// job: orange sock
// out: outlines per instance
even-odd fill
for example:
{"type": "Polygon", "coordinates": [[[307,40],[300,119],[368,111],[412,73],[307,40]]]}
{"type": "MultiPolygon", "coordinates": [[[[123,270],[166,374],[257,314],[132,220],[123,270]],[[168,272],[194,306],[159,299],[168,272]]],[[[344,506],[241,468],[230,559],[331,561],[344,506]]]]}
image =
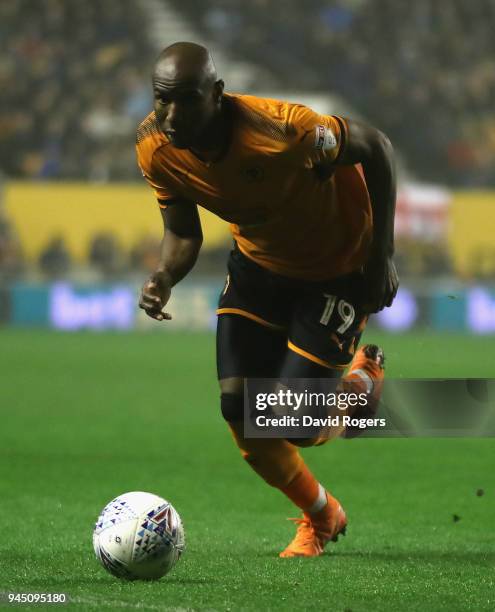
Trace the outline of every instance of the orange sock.
{"type": "Polygon", "coordinates": [[[297,506],[305,512],[316,513],[323,509],[327,503],[326,491],[316,479],[304,462],[296,447],[284,439],[259,439],[243,438],[243,424],[236,424],[230,423],[230,427],[234,438],[244,458],[251,466],[268,484],[277,488],[283,493],[297,506]]]}
{"type": "Polygon", "coordinates": [[[281,489],[294,480],[301,470],[303,460],[297,448],[286,440],[278,438],[271,439],[265,438],[244,438],[243,431],[243,424],[231,423],[230,427],[234,438],[241,452],[242,456],[251,467],[255,471],[271,486],[281,489]]]}
{"type": "Polygon", "coordinates": [[[323,509],[327,502],[326,491],[316,479],[312,473],[306,465],[302,463],[300,471],[290,483],[284,487],[279,488],[293,503],[305,512],[313,514],[323,509]]]}

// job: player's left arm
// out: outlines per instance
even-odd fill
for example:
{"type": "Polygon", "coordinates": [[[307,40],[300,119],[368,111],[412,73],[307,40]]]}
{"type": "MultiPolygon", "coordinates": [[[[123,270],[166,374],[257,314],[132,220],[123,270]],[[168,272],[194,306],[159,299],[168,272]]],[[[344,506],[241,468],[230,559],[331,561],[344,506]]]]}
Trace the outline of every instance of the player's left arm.
{"type": "Polygon", "coordinates": [[[392,259],[394,251],[394,223],[396,192],[396,177],[393,148],[388,138],[380,131],[364,123],[353,120],[346,120],[346,142],[335,160],[336,164],[350,165],[360,163],[363,169],[370,198],[373,215],[373,235],[369,258],[364,268],[367,291],[366,307],[369,312],[377,312],[386,306],[390,306],[397,292],[399,282],[395,266],[392,259]]]}

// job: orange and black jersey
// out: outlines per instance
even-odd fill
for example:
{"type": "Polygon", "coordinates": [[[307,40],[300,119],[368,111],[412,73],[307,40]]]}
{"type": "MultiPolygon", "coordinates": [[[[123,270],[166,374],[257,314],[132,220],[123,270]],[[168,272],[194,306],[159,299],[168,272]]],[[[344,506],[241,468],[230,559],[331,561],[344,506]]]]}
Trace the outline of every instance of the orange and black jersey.
{"type": "Polygon", "coordinates": [[[173,199],[184,199],[197,203],[229,222],[232,233],[242,253],[263,267],[281,275],[308,280],[330,279],[357,269],[365,262],[372,231],[372,218],[370,201],[360,166],[339,166],[334,164],[345,147],[347,129],[345,121],[339,117],[320,115],[302,105],[251,96],[224,94],[232,119],[232,133],[228,150],[219,161],[205,163],[190,151],[175,148],[159,128],[153,112],[140,124],[137,135],[137,153],[139,166],[163,208],[173,199]]]}

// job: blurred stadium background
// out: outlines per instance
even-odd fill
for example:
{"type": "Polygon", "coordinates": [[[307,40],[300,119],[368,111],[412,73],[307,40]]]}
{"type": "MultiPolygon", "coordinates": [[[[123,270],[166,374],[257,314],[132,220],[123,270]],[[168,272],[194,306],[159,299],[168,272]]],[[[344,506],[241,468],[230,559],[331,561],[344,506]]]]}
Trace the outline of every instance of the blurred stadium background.
{"type": "Polygon", "coordinates": [[[2,421],[0,428],[0,495],[5,526],[0,547],[0,590],[69,592],[76,609],[249,609],[422,610],[487,610],[493,608],[494,502],[493,439],[338,440],[326,448],[307,451],[311,466],[344,504],[352,520],[350,535],[326,558],[280,566],[277,553],[290,540],[289,503],[242,465],[218,409],[214,351],[215,304],[224,280],[226,256],[231,245],[227,224],[202,212],[205,244],[195,271],[175,289],[170,308],[175,320],[165,324],[148,319],[137,307],[139,288],[156,263],[163,226],[155,200],[136,167],[134,148],[136,126],[151,109],[150,69],[160,48],[180,39],[205,43],[211,49],[228,91],[252,93],[306,103],[321,112],[360,116],[388,133],[397,151],[400,175],[396,228],[397,260],[402,286],[393,307],[373,318],[365,338],[385,347],[388,377],[493,377],[495,318],[495,3],[491,0],[304,0],[12,0],[0,2],[0,175],[0,361],[2,421]],[[91,526],[103,504],[125,490],[152,490],[171,499],[185,521],[188,550],[183,562],[160,584],[122,584],[104,573],[95,562],[90,543],[91,526]]]}
{"type": "Polygon", "coordinates": [[[373,324],[390,333],[421,329],[482,334],[495,333],[495,210],[495,43],[491,26],[495,19],[495,4],[488,0],[450,2],[375,0],[318,0],[279,2],[275,0],[210,0],[200,3],[189,0],[42,0],[17,0],[0,4],[0,28],[5,49],[0,61],[1,106],[0,111],[0,320],[4,325],[49,327],[59,329],[214,328],[214,305],[223,280],[225,258],[231,242],[226,224],[207,213],[203,214],[205,244],[196,271],[176,290],[171,308],[180,314],[171,326],[157,325],[136,309],[137,289],[155,264],[162,230],[157,207],[135,164],[134,145],[135,127],[151,108],[150,69],[158,50],[175,40],[195,40],[210,46],[227,90],[301,101],[323,112],[361,116],[387,133],[393,141],[399,158],[400,186],[397,215],[397,260],[403,286],[393,307],[376,317],[373,324]]]}

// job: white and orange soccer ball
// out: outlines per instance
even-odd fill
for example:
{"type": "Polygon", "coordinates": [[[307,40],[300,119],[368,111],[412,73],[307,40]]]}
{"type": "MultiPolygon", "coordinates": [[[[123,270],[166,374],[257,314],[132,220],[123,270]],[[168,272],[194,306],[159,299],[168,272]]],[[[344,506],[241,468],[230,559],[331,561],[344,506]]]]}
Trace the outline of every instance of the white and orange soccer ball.
{"type": "Polygon", "coordinates": [[[93,544],[96,556],[106,570],[118,577],[130,580],[141,579],[147,580],[158,579],[170,571],[177,562],[185,548],[184,529],[179,515],[173,506],[166,500],[154,494],[136,491],[123,494],[108,503],[103,509],[95,525],[93,536],[93,544]]]}

